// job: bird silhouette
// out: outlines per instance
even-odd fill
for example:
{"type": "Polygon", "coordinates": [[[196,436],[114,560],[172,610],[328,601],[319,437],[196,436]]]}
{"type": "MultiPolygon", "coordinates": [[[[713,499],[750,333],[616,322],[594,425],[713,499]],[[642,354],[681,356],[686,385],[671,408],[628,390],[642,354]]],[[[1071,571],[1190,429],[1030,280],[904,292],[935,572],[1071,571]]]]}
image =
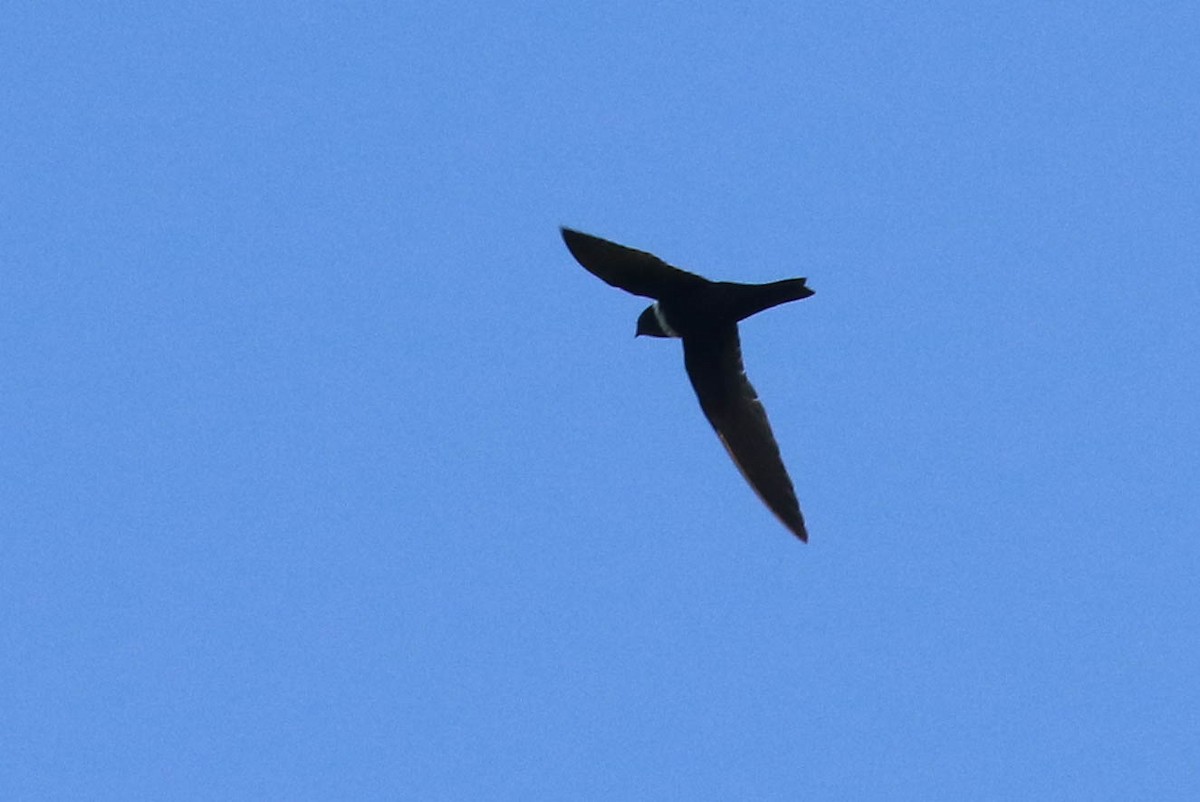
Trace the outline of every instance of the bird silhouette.
{"type": "Polygon", "coordinates": [[[674,337],[682,339],[685,367],[703,412],[740,472],[765,504],[795,536],[807,543],[808,535],[795,493],[764,409],[744,370],[737,323],[763,310],[814,295],[803,277],[761,284],[715,282],[667,264],[654,255],[567,228],[561,228],[562,238],[573,256],[583,267],[610,285],[655,301],[639,315],[635,336],[674,337]]]}

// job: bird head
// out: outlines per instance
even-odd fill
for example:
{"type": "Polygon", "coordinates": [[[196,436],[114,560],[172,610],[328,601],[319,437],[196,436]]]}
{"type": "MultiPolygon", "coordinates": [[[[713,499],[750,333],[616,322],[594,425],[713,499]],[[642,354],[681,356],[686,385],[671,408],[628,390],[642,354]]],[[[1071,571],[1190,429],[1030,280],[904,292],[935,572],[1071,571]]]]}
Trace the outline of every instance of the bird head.
{"type": "Polygon", "coordinates": [[[664,331],[652,305],[645,309],[638,318],[635,336],[669,337],[670,335],[664,331]]]}

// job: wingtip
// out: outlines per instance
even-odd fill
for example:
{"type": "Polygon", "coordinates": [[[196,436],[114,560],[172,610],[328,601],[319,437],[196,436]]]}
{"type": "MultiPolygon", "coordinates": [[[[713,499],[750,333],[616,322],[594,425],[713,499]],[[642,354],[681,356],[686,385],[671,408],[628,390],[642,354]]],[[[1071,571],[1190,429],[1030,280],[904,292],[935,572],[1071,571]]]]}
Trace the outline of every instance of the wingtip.
{"type": "Polygon", "coordinates": [[[567,249],[577,262],[586,267],[586,260],[589,248],[587,237],[580,232],[564,226],[559,228],[562,239],[567,249]]]}
{"type": "Polygon", "coordinates": [[[803,519],[795,521],[784,521],[786,527],[802,542],[807,544],[809,539],[807,530],[803,519]]]}
{"type": "Polygon", "coordinates": [[[576,254],[578,250],[586,245],[588,236],[576,230],[569,227],[559,225],[561,237],[565,244],[572,254],[576,254]]]}

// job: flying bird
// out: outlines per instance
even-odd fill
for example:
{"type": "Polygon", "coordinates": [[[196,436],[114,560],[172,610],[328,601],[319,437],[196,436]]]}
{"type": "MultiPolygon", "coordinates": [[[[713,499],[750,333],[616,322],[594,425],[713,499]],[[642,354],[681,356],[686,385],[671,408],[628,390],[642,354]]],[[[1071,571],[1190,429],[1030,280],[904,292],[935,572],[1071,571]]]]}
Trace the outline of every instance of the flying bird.
{"type": "Polygon", "coordinates": [[[808,535],[790,477],[784,465],[764,408],[744,372],[737,323],[763,310],[814,295],[803,277],[762,284],[715,282],[667,264],[654,255],[563,227],[561,233],[570,252],[583,267],[610,285],[655,301],[639,315],[635,336],[674,337],[682,339],[685,367],[702,409],[736,466],[767,507],[801,540],[807,543],[808,535]]]}

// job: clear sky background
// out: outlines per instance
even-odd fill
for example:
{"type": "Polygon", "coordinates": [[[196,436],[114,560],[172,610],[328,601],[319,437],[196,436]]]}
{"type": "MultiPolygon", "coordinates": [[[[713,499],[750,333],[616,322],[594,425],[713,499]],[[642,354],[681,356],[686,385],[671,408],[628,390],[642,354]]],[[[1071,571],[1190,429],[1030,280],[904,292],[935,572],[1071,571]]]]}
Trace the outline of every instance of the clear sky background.
{"type": "Polygon", "coordinates": [[[0,31],[0,739],[0,798],[29,799],[1200,798],[1200,8],[1194,3],[839,3],[30,3],[6,9],[0,31]],[[767,407],[813,535],[805,547],[766,511],[730,463],[694,401],[677,342],[632,338],[642,300],[608,287],[574,263],[557,234],[562,224],[626,243],[713,278],[754,281],[806,275],[817,295],[742,324],[747,369],[767,407]]]}

